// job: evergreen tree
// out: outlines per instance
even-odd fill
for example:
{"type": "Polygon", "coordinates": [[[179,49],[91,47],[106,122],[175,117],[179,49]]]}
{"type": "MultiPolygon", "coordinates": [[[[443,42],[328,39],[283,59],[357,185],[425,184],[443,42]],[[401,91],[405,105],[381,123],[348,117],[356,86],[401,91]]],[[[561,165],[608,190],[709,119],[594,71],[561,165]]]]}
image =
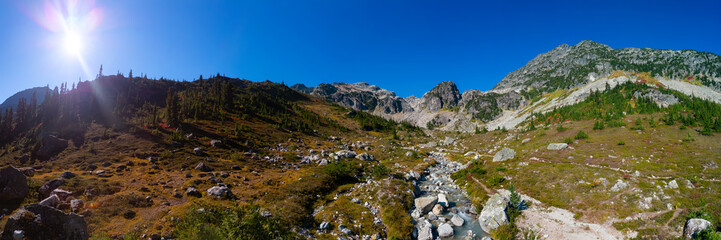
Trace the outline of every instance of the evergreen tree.
{"type": "Polygon", "coordinates": [[[178,108],[178,102],[176,94],[173,92],[171,88],[169,88],[167,93],[166,102],[166,121],[169,126],[174,126],[174,127],[179,123],[178,108]]]}

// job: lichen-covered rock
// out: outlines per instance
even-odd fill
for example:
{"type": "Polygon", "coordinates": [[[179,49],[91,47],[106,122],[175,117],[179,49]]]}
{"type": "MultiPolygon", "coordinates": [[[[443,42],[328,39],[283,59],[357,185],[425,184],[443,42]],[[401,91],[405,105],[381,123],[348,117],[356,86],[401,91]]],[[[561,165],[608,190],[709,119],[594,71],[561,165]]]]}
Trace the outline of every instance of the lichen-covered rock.
{"type": "Polygon", "coordinates": [[[367,153],[362,153],[358,155],[357,154],[356,158],[363,161],[373,161],[375,160],[373,156],[371,154],[367,153]]]}
{"type": "Polygon", "coordinates": [[[214,196],[218,198],[230,198],[233,196],[232,192],[228,187],[224,186],[214,186],[207,190],[207,191],[210,196],[214,196]]]}
{"type": "Polygon", "coordinates": [[[547,150],[560,150],[568,148],[568,144],[566,143],[552,143],[547,146],[547,150]]]}
{"type": "Polygon", "coordinates": [[[505,211],[508,205],[508,200],[499,194],[494,194],[486,203],[478,219],[479,223],[481,227],[484,231],[489,232],[495,229],[504,224],[508,224],[508,217],[505,211]]]}
{"type": "Polygon", "coordinates": [[[25,239],[89,239],[89,234],[84,217],[73,213],[67,213],[51,207],[39,204],[33,204],[24,206],[13,214],[7,221],[0,239],[12,239],[12,233],[19,230],[24,233],[25,239]]]}
{"type": "Polygon", "coordinates": [[[610,189],[612,192],[616,192],[621,191],[627,188],[628,186],[628,184],[623,181],[620,179],[619,179],[614,186],[610,189]]]}
{"type": "Polygon", "coordinates": [[[504,161],[515,158],[515,152],[514,150],[510,148],[505,147],[499,151],[494,155],[493,162],[504,161]]]}
{"type": "Polygon", "coordinates": [[[29,192],[29,188],[27,182],[27,177],[21,171],[16,168],[12,166],[7,166],[7,167],[0,169],[0,201],[8,201],[21,199],[25,197],[29,192]]]}
{"type": "Polygon", "coordinates": [[[708,221],[704,219],[694,218],[688,220],[685,225],[683,234],[686,239],[692,239],[695,235],[696,234],[711,226],[711,222],[708,221]]]}
{"type": "Polygon", "coordinates": [[[357,153],[353,151],[345,150],[342,150],[335,152],[335,155],[339,157],[340,158],[353,158],[357,156],[357,153]]]}

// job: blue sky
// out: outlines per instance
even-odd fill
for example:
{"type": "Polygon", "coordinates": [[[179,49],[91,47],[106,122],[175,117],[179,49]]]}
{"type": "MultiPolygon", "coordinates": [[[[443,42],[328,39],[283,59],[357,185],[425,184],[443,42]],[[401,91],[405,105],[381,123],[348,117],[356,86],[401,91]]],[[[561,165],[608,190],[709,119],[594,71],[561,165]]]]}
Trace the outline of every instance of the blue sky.
{"type": "Polygon", "coordinates": [[[419,0],[397,1],[315,1],[135,1],[99,1],[69,0],[31,1],[9,0],[0,2],[0,69],[1,77],[0,100],[26,88],[92,79],[102,63],[105,75],[132,70],[135,75],[144,73],[153,78],[164,77],[177,80],[189,80],[218,73],[256,81],[269,80],[289,84],[302,83],[311,86],[324,82],[367,82],[394,91],[400,96],[421,95],[441,81],[454,80],[461,91],[472,89],[488,90],[510,72],[520,67],[537,55],[564,43],[572,45],[587,39],[606,44],[614,48],[643,47],[680,50],[688,48],[721,54],[721,1],[429,1],[419,0]],[[78,25],[72,45],[80,51],[66,50],[67,30],[49,27],[47,22],[55,16],[44,11],[45,6],[74,6],[71,14],[61,9],[70,25],[78,25]]]}

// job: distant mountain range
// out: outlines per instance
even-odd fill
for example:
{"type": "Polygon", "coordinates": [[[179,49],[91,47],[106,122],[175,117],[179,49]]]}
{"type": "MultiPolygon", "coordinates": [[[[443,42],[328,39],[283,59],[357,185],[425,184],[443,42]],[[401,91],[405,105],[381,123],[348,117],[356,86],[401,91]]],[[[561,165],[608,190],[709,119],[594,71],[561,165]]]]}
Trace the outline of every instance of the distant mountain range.
{"type": "Polygon", "coordinates": [[[295,90],[320,97],[347,107],[365,111],[390,119],[408,122],[417,126],[447,130],[471,131],[480,127],[492,129],[501,127],[512,128],[522,122],[534,112],[545,112],[557,107],[573,104],[585,99],[591,91],[605,89],[607,83],[614,86],[626,81],[632,81],[665,87],[687,94],[721,103],[721,59],[717,54],[687,50],[676,51],[670,50],[629,48],[617,49],[596,42],[585,40],[574,46],[563,44],[548,52],[539,55],[519,69],[508,74],[491,91],[469,90],[461,94],[453,82],[442,82],[419,98],[414,96],[403,98],[396,96],[394,92],[365,83],[324,83],[314,87],[297,84],[291,87],[295,90]],[[550,94],[560,91],[564,94],[550,94]]]}
{"type": "Polygon", "coordinates": [[[0,105],[0,109],[4,114],[5,109],[12,107],[12,108],[16,108],[18,103],[21,98],[25,98],[29,102],[34,92],[36,95],[38,105],[44,100],[47,91],[51,90],[47,87],[35,87],[18,92],[8,98],[0,105]]]}

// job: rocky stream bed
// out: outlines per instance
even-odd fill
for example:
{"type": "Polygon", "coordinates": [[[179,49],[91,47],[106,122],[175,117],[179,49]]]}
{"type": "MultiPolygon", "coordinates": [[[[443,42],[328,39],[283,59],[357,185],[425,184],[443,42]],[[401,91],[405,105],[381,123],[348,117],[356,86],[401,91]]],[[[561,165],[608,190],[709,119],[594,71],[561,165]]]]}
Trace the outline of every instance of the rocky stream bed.
{"type": "Polygon", "coordinates": [[[420,240],[433,239],[437,238],[442,239],[487,239],[488,233],[483,231],[478,221],[477,213],[465,191],[458,187],[451,178],[451,174],[463,168],[463,165],[449,159],[442,153],[437,153],[433,152],[428,157],[436,161],[435,165],[428,168],[425,175],[421,176],[416,182],[416,186],[420,189],[420,193],[415,200],[415,207],[411,214],[415,222],[414,237],[420,240]]]}

